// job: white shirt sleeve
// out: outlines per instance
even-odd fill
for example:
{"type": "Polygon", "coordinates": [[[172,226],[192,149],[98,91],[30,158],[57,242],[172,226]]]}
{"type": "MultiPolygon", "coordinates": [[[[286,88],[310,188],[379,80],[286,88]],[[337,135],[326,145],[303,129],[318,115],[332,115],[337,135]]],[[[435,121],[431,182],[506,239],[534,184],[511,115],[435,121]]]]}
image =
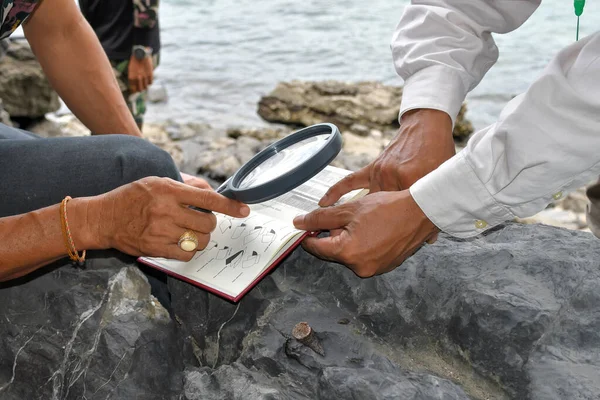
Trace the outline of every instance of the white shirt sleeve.
{"type": "Polygon", "coordinates": [[[476,133],[469,141],[465,149],[432,172],[415,183],[410,189],[413,198],[429,218],[442,230],[459,237],[475,236],[490,227],[512,218],[530,216],[544,209],[548,203],[593,180],[600,174],[600,31],[563,49],[550,63],[526,92],[510,101],[504,109],[497,123],[476,133]]]}
{"type": "Polygon", "coordinates": [[[429,108],[441,110],[449,114],[454,124],[458,113],[467,93],[475,87],[498,58],[498,50],[490,33],[504,33],[514,30],[524,23],[538,7],[541,0],[412,0],[410,5],[406,7],[392,39],[391,47],[396,71],[405,80],[400,113],[400,117],[407,111],[418,108],[429,108]]]}

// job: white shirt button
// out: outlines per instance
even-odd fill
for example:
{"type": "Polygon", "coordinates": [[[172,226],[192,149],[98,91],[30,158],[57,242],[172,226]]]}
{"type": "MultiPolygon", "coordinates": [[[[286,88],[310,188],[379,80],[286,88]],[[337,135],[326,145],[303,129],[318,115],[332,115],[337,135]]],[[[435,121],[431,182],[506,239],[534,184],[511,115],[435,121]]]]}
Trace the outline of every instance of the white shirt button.
{"type": "Polygon", "coordinates": [[[475,223],[475,227],[478,229],[482,229],[486,227],[488,225],[486,221],[480,220],[476,220],[475,223]]]}
{"type": "Polygon", "coordinates": [[[558,200],[562,198],[563,194],[563,193],[564,192],[560,191],[556,193],[552,196],[554,200],[558,200]]]}

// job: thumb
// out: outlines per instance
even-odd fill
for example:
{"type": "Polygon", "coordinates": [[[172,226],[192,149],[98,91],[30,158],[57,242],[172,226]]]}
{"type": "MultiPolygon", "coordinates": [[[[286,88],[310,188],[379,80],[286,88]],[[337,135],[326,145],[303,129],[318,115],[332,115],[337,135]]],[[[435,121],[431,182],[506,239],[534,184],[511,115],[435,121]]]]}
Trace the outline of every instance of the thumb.
{"type": "Polygon", "coordinates": [[[342,196],[353,190],[369,187],[370,177],[370,164],[358,171],[346,176],[330,188],[321,200],[320,199],[319,206],[326,207],[336,203],[342,196]]]}
{"type": "Polygon", "coordinates": [[[317,209],[306,215],[297,216],[294,220],[294,224],[297,229],[308,231],[315,231],[330,230],[342,228],[348,224],[352,219],[353,213],[350,209],[349,205],[343,205],[334,207],[317,209]]]}

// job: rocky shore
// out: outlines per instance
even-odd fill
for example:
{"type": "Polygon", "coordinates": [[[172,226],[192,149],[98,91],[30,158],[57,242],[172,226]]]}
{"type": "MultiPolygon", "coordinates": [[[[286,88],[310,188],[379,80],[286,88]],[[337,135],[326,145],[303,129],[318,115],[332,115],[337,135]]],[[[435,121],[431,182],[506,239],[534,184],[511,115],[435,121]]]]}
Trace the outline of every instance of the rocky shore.
{"type": "Polygon", "coordinates": [[[0,398],[8,400],[37,399],[170,399],[174,400],[273,399],[360,399],[517,400],[596,399],[600,389],[600,274],[596,264],[600,254],[600,242],[589,234],[554,227],[511,223],[473,241],[461,241],[442,235],[436,245],[426,246],[392,273],[364,280],[342,266],[320,261],[298,249],[236,306],[184,282],[170,279],[173,317],[150,294],[149,283],[133,262],[117,255],[100,258],[92,251],[86,269],[48,267],[34,276],[0,285],[0,338],[0,398]],[[310,323],[324,349],[323,357],[292,338],[292,328],[301,320],[310,323]]]}
{"type": "MultiPolygon", "coordinates": [[[[85,270],[52,265],[19,280],[0,284],[0,399],[147,399],[151,400],[300,399],[373,399],[504,400],[597,399],[600,388],[600,275],[598,268],[600,241],[585,231],[585,196],[582,189],[563,198],[533,218],[508,223],[472,240],[458,240],[443,234],[435,245],[426,245],[394,272],[363,280],[342,266],[321,261],[298,249],[236,305],[179,280],[169,278],[172,306],[171,314],[150,293],[148,281],[133,259],[119,254],[90,252],[85,270]],[[324,355],[317,354],[291,336],[297,322],[309,322],[323,347],[324,355]]],[[[342,131],[344,146],[334,164],[354,171],[374,159],[395,134],[401,89],[372,82],[353,83],[329,82],[283,82],[258,103],[258,113],[273,126],[220,129],[201,123],[179,124],[175,121],[144,125],[144,137],[169,152],[183,172],[206,176],[216,186],[262,148],[298,128],[318,122],[335,122],[342,131]]],[[[48,91],[43,104],[6,102],[0,119],[48,137],[89,135],[89,131],[71,115],[56,116],[52,90],[33,68],[27,72],[36,84],[30,86],[0,69],[0,98],[14,89],[48,91]],[[36,111],[9,118],[8,111],[23,106],[36,111]]],[[[454,132],[458,151],[472,132],[464,106],[454,132]]],[[[0,63],[12,63],[20,57],[31,63],[25,47],[7,51],[0,63]]]]}

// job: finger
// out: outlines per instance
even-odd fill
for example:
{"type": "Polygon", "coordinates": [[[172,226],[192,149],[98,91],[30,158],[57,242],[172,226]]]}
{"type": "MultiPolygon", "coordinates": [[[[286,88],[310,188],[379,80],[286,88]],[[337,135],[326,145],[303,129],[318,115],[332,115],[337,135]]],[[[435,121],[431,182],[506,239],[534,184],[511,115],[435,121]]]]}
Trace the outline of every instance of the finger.
{"type": "Polygon", "coordinates": [[[178,211],[173,222],[179,227],[183,229],[189,229],[197,232],[201,234],[210,234],[216,228],[217,220],[216,216],[212,213],[202,212],[185,207],[181,207],[181,211],[178,211]]]}
{"type": "Polygon", "coordinates": [[[368,166],[360,170],[345,177],[330,188],[322,199],[320,200],[319,205],[323,207],[326,207],[336,203],[343,195],[353,190],[369,187],[370,167],[368,166]]]}
{"type": "Polygon", "coordinates": [[[135,82],[136,82],[135,80],[130,78],[129,81],[129,89],[131,93],[135,93],[136,91],[136,87],[135,82]]]}
{"type": "Polygon", "coordinates": [[[305,215],[297,216],[293,221],[296,228],[301,230],[312,231],[332,230],[345,227],[352,219],[353,215],[353,208],[350,204],[326,208],[318,209],[305,215]]]}
{"type": "Polygon", "coordinates": [[[304,239],[302,243],[302,247],[308,252],[321,259],[329,261],[340,262],[337,258],[339,253],[339,245],[337,237],[333,237],[329,236],[329,237],[320,238],[316,237],[308,237],[304,239]]]}
{"type": "Polygon", "coordinates": [[[202,189],[209,189],[213,190],[209,183],[205,180],[201,178],[191,175],[183,174],[182,172],[182,177],[185,183],[191,186],[202,189]]]}
{"type": "Polygon", "coordinates": [[[138,79],[138,87],[139,91],[141,91],[145,90],[146,87],[145,82],[144,76],[140,76],[138,79]]]}
{"type": "Polygon", "coordinates": [[[187,183],[197,188],[203,189],[214,190],[207,181],[203,180],[204,179],[194,178],[196,179],[192,179],[190,183],[187,183]]]}
{"type": "Polygon", "coordinates": [[[177,182],[179,188],[178,197],[182,204],[196,207],[229,215],[234,217],[241,218],[248,216],[250,212],[249,207],[241,202],[229,199],[212,190],[200,189],[183,183],[177,182]]]}
{"type": "Polygon", "coordinates": [[[329,231],[330,236],[337,236],[341,234],[344,230],[342,229],[333,229],[329,231]]]}
{"type": "Polygon", "coordinates": [[[196,251],[190,251],[190,252],[182,250],[177,244],[170,244],[165,249],[165,254],[160,256],[166,258],[180,261],[184,261],[186,262],[191,260],[196,253],[196,251]]]}

